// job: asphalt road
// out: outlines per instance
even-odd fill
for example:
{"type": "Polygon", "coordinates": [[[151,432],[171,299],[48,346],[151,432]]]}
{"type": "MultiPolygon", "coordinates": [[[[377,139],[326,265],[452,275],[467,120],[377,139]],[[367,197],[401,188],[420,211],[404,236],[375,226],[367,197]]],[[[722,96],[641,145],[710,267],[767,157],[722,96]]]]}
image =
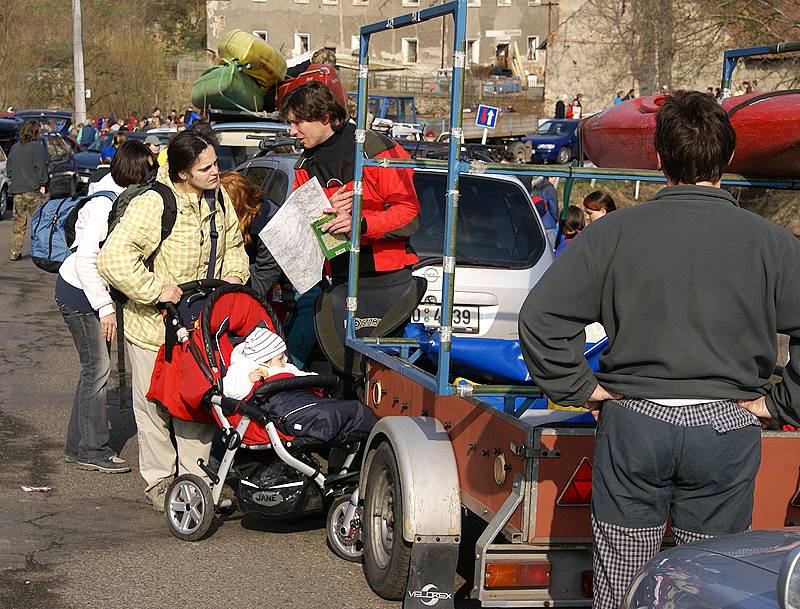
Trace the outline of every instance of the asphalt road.
{"type": "Polygon", "coordinates": [[[77,354],[52,298],[55,275],[38,270],[26,255],[15,264],[7,261],[12,221],[8,215],[0,224],[0,608],[41,609],[204,607],[378,608],[399,607],[400,603],[383,602],[368,589],[360,565],[339,560],[327,548],[321,517],[289,526],[272,524],[236,514],[226,519],[210,538],[196,543],[181,542],[169,534],[163,517],[145,503],[143,481],[138,474],[135,428],[130,409],[120,415],[116,395],[109,395],[113,445],[134,468],[134,473],[115,475],[83,471],[63,462],[63,442],[79,368],[77,354]],[[46,485],[53,489],[45,493],[23,492],[20,485],[46,485]]]}

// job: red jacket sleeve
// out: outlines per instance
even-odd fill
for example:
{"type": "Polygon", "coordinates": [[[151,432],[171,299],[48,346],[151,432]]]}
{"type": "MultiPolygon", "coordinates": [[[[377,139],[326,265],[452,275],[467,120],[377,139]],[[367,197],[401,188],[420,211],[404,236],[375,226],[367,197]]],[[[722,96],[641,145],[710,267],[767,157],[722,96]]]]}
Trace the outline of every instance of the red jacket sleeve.
{"type": "MultiPolygon", "coordinates": [[[[364,171],[364,199],[375,201],[378,205],[363,205],[362,215],[366,220],[366,231],[363,237],[369,241],[382,239],[389,240],[406,239],[416,232],[420,223],[419,217],[420,207],[413,181],[413,170],[409,168],[393,169],[366,167],[364,171]]],[[[379,154],[374,158],[410,158],[405,150],[396,144],[393,148],[379,154]]]]}

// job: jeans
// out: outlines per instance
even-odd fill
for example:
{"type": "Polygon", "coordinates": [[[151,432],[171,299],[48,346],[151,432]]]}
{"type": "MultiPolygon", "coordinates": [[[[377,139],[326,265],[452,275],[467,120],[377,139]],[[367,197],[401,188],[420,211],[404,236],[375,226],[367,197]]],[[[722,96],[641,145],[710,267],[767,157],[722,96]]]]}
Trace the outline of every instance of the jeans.
{"type": "Polygon", "coordinates": [[[97,314],[77,311],[58,303],[60,311],[69,329],[78,352],[81,366],[80,375],[76,390],[67,432],[65,455],[76,458],[82,462],[99,463],[107,460],[116,454],[109,446],[109,427],[106,396],[107,384],[110,373],[110,357],[97,314]]]}

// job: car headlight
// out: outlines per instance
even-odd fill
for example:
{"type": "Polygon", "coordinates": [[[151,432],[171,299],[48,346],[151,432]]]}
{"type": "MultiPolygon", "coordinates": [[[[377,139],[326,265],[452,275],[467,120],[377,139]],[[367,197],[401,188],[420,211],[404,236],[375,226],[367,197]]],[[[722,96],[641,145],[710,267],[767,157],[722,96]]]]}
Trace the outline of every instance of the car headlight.
{"type": "Polygon", "coordinates": [[[540,144],[536,147],[541,150],[552,150],[556,147],[555,146],[554,144],[540,144]]]}

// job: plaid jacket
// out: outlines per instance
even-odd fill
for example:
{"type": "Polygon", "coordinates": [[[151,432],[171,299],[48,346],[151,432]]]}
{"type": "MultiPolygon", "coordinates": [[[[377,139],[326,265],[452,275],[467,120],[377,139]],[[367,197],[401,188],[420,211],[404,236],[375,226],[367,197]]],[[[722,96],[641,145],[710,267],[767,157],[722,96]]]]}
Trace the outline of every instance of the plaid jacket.
{"type": "MultiPolygon", "coordinates": [[[[197,196],[177,193],[169,177],[165,166],[158,172],[158,180],[171,188],[175,194],[178,212],[174,227],[168,238],[160,242],[163,201],[157,193],[149,191],[133,199],[101,250],[97,260],[98,269],[102,277],[111,285],[129,297],[124,307],[124,329],[126,340],[145,349],[157,350],[164,341],[164,325],[155,305],[165,285],[182,283],[205,278],[210,254],[210,211],[205,201],[199,201],[197,196]],[[145,261],[157,250],[151,271],[146,268],[145,261]]],[[[229,196],[224,191],[225,213],[217,206],[215,220],[219,235],[215,267],[215,277],[235,276],[246,282],[249,276],[248,263],[236,214],[229,196]]]]}

